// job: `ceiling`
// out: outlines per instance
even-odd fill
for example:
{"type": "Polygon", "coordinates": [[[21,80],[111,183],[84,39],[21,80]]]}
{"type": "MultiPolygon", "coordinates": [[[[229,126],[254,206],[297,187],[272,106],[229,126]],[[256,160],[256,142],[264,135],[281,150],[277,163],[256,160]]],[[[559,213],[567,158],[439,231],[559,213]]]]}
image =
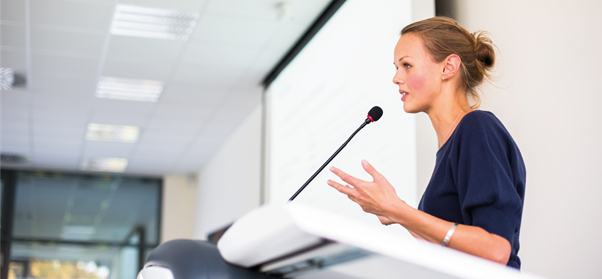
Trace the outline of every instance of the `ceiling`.
{"type": "Polygon", "coordinates": [[[29,162],[8,166],[29,169],[77,171],[86,158],[126,158],[128,163],[125,173],[153,176],[198,172],[230,134],[260,102],[262,89],[260,83],[331,1],[325,0],[125,0],[1,0],[0,67],[13,69],[27,78],[27,88],[1,91],[1,125],[0,144],[2,153],[28,156],[29,162]],[[181,41],[110,35],[111,20],[117,4],[123,4],[195,12],[200,15],[188,40],[181,41]],[[101,76],[135,79],[163,80],[165,89],[156,103],[95,98],[96,85],[101,76]],[[136,126],[141,130],[138,141],[133,143],[86,140],[84,136],[89,123],[136,126]],[[291,8],[285,13],[278,7],[283,1],[291,8]]]}

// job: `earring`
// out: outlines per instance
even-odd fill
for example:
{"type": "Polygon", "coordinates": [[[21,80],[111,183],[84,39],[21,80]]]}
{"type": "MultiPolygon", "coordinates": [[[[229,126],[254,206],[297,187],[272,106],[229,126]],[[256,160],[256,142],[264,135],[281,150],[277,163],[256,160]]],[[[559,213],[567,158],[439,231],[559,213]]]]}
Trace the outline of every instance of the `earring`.
{"type": "Polygon", "coordinates": [[[442,77],[443,80],[445,80],[445,77],[442,77]]]}

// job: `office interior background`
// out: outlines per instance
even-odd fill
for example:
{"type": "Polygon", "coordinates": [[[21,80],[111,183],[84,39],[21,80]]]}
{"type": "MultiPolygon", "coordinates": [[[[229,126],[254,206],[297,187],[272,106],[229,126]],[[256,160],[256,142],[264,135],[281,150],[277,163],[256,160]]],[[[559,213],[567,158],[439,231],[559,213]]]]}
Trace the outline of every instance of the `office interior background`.
{"type": "MultiPolygon", "coordinates": [[[[160,243],[177,238],[203,239],[270,199],[265,186],[265,106],[263,81],[279,64],[326,8],[338,1],[205,0],[140,1],[86,0],[1,0],[1,75],[14,77],[13,88],[3,87],[1,94],[2,209],[1,216],[3,265],[10,265],[9,278],[133,278],[147,253],[160,243]],[[152,38],[129,33],[128,25],[114,22],[138,12],[180,17],[181,33],[161,33],[152,38]],[[141,97],[134,97],[132,90],[146,93],[141,97]],[[176,15],[160,9],[184,11],[176,15]],[[127,94],[116,95],[115,87],[127,94]]],[[[438,14],[452,17],[470,31],[487,30],[499,50],[494,83],[483,85],[483,110],[493,111],[507,127],[520,148],[527,166],[527,188],[521,235],[522,270],[551,278],[602,278],[602,211],[601,150],[602,130],[602,94],[598,81],[602,75],[602,17],[598,16],[602,3],[594,0],[542,1],[412,0],[408,1],[412,22],[438,14]]],[[[430,177],[437,149],[436,136],[426,115],[415,115],[415,199],[421,195],[430,177]]],[[[379,94],[397,94],[395,90],[379,94]]]]}

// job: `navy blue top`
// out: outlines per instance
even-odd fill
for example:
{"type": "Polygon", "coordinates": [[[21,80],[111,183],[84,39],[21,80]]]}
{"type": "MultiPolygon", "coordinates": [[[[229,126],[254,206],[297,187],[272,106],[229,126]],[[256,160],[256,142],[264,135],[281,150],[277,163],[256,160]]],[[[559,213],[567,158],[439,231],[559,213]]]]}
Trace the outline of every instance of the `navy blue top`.
{"type": "Polygon", "coordinates": [[[517,254],[519,250],[519,237],[524,197],[526,177],[525,165],[517,145],[503,125],[490,111],[473,111],[464,116],[453,133],[437,153],[434,172],[420,202],[418,209],[442,219],[452,222],[480,227],[489,232],[501,236],[508,240],[513,248],[507,265],[520,269],[521,262],[517,254]]]}

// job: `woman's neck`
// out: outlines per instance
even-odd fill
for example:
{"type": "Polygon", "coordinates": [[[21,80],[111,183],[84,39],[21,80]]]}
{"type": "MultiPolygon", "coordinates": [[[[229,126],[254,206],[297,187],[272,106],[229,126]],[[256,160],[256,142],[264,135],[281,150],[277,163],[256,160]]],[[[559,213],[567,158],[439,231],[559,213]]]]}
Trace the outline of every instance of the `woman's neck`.
{"type": "Polygon", "coordinates": [[[465,93],[458,92],[453,96],[462,96],[451,98],[443,99],[439,102],[435,104],[426,112],[430,119],[437,135],[440,148],[447,141],[461,120],[468,112],[473,111],[471,109],[465,93]]]}

